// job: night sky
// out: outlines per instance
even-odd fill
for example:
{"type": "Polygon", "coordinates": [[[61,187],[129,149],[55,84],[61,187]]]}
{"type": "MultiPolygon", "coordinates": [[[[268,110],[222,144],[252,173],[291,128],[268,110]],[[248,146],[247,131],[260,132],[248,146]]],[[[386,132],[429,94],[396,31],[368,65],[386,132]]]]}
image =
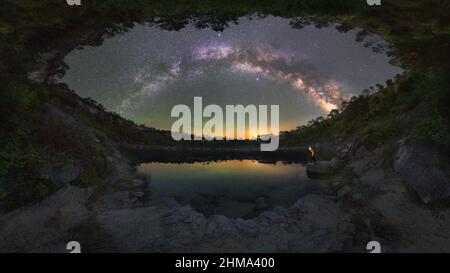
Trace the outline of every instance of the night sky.
{"type": "MultiPolygon", "coordinates": [[[[388,64],[389,59],[382,53],[376,53],[355,41],[357,29],[346,33],[340,33],[332,27],[320,28],[309,26],[302,29],[292,29],[287,19],[269,17],[262,19],[241,19],[238,25],[232,25],[224,31],[200,30],[189,26],[179,31],[167,31],[154,27],[138,25],[128,32],[105,40],[102,46],[85,48],[71,52],[65,59],[70,68],[62,80],[83,97],[90,97],[104,105],[107,110],[116,112],[140,124],[169,130],[174,119],[170,117],[170,111],[175,104],[193,105],[193,96],[203,96],[203,104],[217,104],[223,106],[227,104],[280,104],[280,130],[287,130],[303,124],[312,119],[326,114],[345,100],[376,83],[383,83],[403,70],[388,64]]],[[[369,40],[381,42],[376,36],[370,36],[369,40]]]]}

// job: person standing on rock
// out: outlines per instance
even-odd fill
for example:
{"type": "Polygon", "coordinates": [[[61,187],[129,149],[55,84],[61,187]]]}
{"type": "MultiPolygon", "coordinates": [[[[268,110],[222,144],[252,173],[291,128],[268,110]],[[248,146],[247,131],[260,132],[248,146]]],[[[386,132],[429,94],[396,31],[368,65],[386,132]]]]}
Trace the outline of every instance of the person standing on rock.
{"type": "Polygon", "coordinates": [[[308,148],[311,154],[311,160],[310,162],[314,164],[315,166],[317,162],[317,161],[316,159],[314,149],[313,151],[312,147],[310,147],[308,148]]]}

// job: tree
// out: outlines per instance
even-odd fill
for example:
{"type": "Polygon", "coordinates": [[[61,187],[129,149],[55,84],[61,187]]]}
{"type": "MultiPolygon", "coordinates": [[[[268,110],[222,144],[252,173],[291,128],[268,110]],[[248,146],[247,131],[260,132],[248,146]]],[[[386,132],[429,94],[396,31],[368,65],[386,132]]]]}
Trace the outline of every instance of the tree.
{"type": "Polygon", "coordinates": [[[327,117],[330,119],[332,119],[339,115],[339,111],[338,109],[335,109],[331,110],[327,117]]]}

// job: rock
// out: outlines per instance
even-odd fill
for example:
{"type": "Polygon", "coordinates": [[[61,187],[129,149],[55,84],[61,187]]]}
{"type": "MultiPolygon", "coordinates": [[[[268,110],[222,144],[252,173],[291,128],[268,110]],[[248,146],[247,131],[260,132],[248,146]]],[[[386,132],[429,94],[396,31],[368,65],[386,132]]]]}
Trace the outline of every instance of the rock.
{"type": "Polygon", "coordinates": [[[180,206],[180,204],[172,197],[162,197],[160,200],[161,203],[165,206],[169,208],[176,208],[180,206]]]}
{"type": "Polygon", "coordinates": [[[259,230],[258,226],[254,221],[250,220],[246,220],[239,218],[235,220],[235,224],[236,228],[239,232],[242,232],[247,234],[254,235],[259,230]]]}
{"type": "Polygon", "coordinates": [[[341,165],[340,160],[336,159],[334,159],[330,161],[318,161],[315,165],[310,163],[307,167],[307,176],[313,179],[318,178],[324,178],[332,176],[333,174],[339,170],[341,165]]]}
{"type": "Polygon", "coordinates": [[[52,72],[51,70],[55,68],[51,66],[52,65],[50,64],[62,56],[61,55],[58,51],[53,51],[41,54],[36,62],[37,63],[36,68],[35,70],[29,73],[28,72],[27,78],[31,81],[37,83],[41,83],[45,82],[52,76],[52,72]]]}
{"type": "Polygon", "coordinates": [[[162,247],[164,247],[174,243],[169,238],[160,236],[167,230],[169,226],[163,224],[163,222],[167,223],[169,222],[176,223],[176,217],[168,218],[162,216],[168,213],[167,209],[159,209],[155,207],[150,207],[146,208],[141,208],[117,210],[112,210],[98,216],[97,220],[102,228],[106,230],[109,234],[113,235],[112,242],[116,247],[127,252],[140,252],[144,249],[150,251],[156,251],[162,247]]]}
{"type": "Polygon", "coordinates": [[[350,193],[351,191],[351,187],[347,185],[346,185],[340,189],[337,193],[337,197],[340,198],[344,197],[350,193]]]}
{"type": "Polygon", "coordinates": [[[317,164],[313,165],[314,164],[309,164],[307,167],[307,176],[311,178],[320,178],[330,176],[333,171],[332,169],[329,161],[318,161],[317,164]]]}
{"type": "Polygon", "coordinates": [[[0,252],[66,252],[65,247],[60,247],[53,244],[56,240],[61,239],[64,234],[81,223],[87,220],[89,212],[85,205],[94,190],[78,188],[70,185],[67,185],[55,193],[36,204],[18,209],[0,216],[0,252]]]}
{"type": "Polygon", "coordinates": [[[229,218],[226,217],[222,215],[214,215],[210,217],[210,220],[206,226],[205,235],[209,237],[219,237],[225,233],[230,232],[232,233],[235,227],[232,224],[232,223],[229,218]]]}
{"type": "Polygon", "coordinates": [[[385,158],[383,154],[383,147],[376,148],[376,149],[370,152],[366,151],[364,147],[361,147],[358,151],[362,150],[366,152],[360,157],[353,157],[351,162],[349,165],[354,173],[355,177],[360,177],[367,173],[370,169],[378,169],[382,167],[385,158]]]}
{"type": "Polygon", "coordinates": [[[349,152],[349,148],[342,148],[344,149],[340,150],[339,159],[343,160],[347,159],[349,152]]]}
{"type": "Polygon", "coordinates": [[[47,179],[53,181],[53,182],[57,182],[65,184],[75,181],[77,178],[81,170],[80,164],[77,163],[70,166],[62,168],[48,165],[41,167],[40,172],[41,179],[42,178],[47,179]]]}
{"type": "Polygon", "coordinates": [[[444,169],[449,170],[450,168],[448,163],[445,159],[441,157],[436,149],[422,145],[409,145],[404,142],[406,141],[401,141],[396,160],[394,164],[395,169],[402,177],[414,190],[419,196],[423,202],[427,203],[444,199],[450,196],[450,181],[449,174],[444,171],[444,169]]]}
{"type": "Polygon", "coordinates": [[[345,165],[345,161],[337,158],[335,157],[330,161],[330,165],[332,169],[337,170],[338,170],[344,167],[345,165]]]}
{"type": "Polygon", "coordinates": [[[106,230],[112,241],[112,245],[125,252],[152,252],[156,251],[177,252],[271,252],[279,251],[300,252],[330,252],[342,250],[352,237],[352,227],[350,214],[341,210],[338,204],[317,195],[309,195],[300,199],[290,208],[277,207],[269,211],[264,212],[252,219],[235,219],[219,215],[214,215],[206,218],[189,206],[176,207],[171,209],[160,207],[139,208],[122,210],[113,210],[100,215],[97,220],[101,227],[106,230]]]}
{"type": "Polygon", "coordinates": [[[143,187],[145,185],[145,181],[144,181],[140,179],[132,179],[130,183],[132,187],[134,187],[138,188],[139,187],[143,187]]]}
{"type": "Polygon", "coordinates": [[[144,192],[140,192],[136,191],[134,192],[130,192],[129,194],[131,198],[137,198],[137,199],[141,198],[145,195],[144,192]]]}
{"type": "Polygon", "coordinates": [[[129,208],[133,206],[133,205],[138,199],[137,197],[133,196],[127,191],[119,191],[111,194],[109,194],[105,196],[100,200],[100,204],[103,208],[108,209],[120,209],[129,208]]]}
{"type": "Polygon", "coordinates": [[[355,150],[353,151],[352,158],[358,160],[356,159],[361,159],[366,157],[369,153],[369,151],[363,146],[355,146],[355,150]],[[359,148],[356,148],[357,147],[359,148]]]}
{"type": "Polygon", "coordinates": [[[364,197],[362,193],[355,193],[352,197],[353,201],[359,202],[364,200],[364,197]]]}
{"type": "Polygon", "coordinates": [[[171,215],[164,217],[162,222],[163,222],[164,225],[169,225],[174,224],[178,222],[178,217],[174,215],[171,215]]]}

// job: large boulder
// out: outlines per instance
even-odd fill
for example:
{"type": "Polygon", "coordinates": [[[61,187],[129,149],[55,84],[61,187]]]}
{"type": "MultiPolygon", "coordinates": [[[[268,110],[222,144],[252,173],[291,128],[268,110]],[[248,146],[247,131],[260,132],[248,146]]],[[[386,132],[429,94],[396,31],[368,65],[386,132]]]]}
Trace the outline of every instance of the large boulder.
{"type": "Polygon", "coordinates": [[[449,174],[444,170],[450,170],[449,165],[436,149],[422,145],[408,145],[405,141],[401,141],[400,145],[394,165],[395,169],[402,177],[413,189],[418,194],[422,201],[426,203],[441,200],[450,196],[450,181],[449,174]]]}
{"type": "Polygon", "coordinates": [[[0,253],[5,252],[66,252],[67,235],[75,228],[89,219],[89,211],[86,205],[94,190],[90,189],[83,189],[67,185],[54,194],[35,204],[14,210],[6,214],[0,215],[0,253]]]}

